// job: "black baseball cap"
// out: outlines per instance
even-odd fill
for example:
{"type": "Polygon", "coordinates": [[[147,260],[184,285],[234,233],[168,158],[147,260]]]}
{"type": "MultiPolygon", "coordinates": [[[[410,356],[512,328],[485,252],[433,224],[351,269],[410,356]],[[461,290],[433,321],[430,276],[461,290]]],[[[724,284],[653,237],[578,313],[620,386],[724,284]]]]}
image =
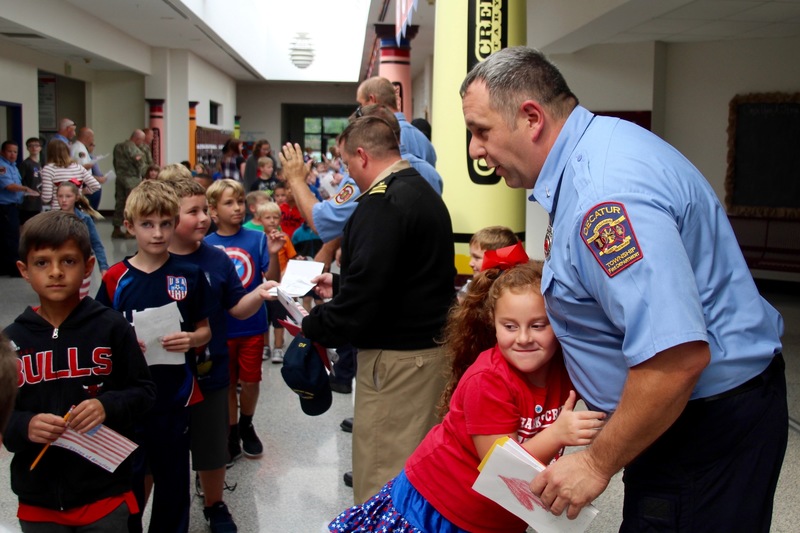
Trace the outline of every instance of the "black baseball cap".
{"type": "MultiPolygon", "coordinates": [[[[325,413],[330,407],[332,403],[332,394],[326,366],[318,349],[309,339],[298,335],[293,340],[285,352],[281,373],[285,382],[299,397],[302,410],[308,415],[315,416],[325,413]]],[[[327,353],[323,356],[327,359],[327,353]]]]}

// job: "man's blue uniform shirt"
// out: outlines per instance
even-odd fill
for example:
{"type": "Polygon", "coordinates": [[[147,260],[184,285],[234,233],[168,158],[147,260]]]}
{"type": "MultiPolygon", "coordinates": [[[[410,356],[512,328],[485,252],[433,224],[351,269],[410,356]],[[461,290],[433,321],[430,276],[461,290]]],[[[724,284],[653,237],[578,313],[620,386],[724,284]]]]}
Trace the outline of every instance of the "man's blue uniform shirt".
{"type": "Polygon", "coordinates": [[[551,323],[562,345],[569,373],[579,392],[589,404],[605,411],[615,410],[630,368],[669,348],[692,341],[708,341],[712,358],[692,393],[692,399],[706,397],[729,390],[763,371],[781,348],[782,317],[759,295],[724,211],[708,182],[680,153],[652,133],[619,119],[595,116],[579,105],[568,118],[539,175],[532,197],[554,216],[552,249],[544,269],[542,287],[551,323]]]}

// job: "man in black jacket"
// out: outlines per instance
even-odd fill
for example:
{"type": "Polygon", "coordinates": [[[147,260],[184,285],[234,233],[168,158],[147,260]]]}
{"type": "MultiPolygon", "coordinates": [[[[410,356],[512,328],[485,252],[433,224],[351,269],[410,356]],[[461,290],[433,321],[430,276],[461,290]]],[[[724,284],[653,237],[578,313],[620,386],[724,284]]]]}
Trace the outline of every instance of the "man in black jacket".
{"type": "MultiPolygon", "coordinates": [[[[401,470],[407,458],[436,421],[435,408],[444,384],[446,359],[435,340],[443,326],[454,295],[454,249],[450,216],[442,199],[400,155],[397,139],[390,125],[378,116],[357,118],[340,135],[339,148],[348,171],[363,193],[358,200],[358,207],[345,226],[342,244],[341,277],[324,274],[317,280],[319,295],[334,299],[313,309],[302,323],[303,334],[324,345],[335,347],[349,342],[358,348],[357,388],[353,440],[353,478],[355,503],[363,503],[401,470]]],[[[285,165],[286,171],[303,160],[296,147],[285,165]]]]}

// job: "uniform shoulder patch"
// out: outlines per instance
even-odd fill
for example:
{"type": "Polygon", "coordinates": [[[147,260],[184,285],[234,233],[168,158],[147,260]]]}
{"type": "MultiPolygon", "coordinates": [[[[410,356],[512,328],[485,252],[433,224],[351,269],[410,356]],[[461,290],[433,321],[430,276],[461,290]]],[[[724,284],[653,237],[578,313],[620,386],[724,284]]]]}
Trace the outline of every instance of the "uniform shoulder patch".
{"type": "Polygon", "coordinates": [[[616,202],[608,202],[597,205],[587,212],[580,227],[581,237],[597,261],[609,277],[613,277],[643,258],[642,252],[637,240],[631,223],[623,204],[616,202]]]}
{"type": "Polygon", "coordinates": [[[351,183],[347,183],[349,184],[344,185],[341,189],[336,195],[333,200],[335,203],[340,205],[346,203],[353,195],[355,191],[355,187],[351,183]]]}
{"type": "Polygon", "coordinates": [[[370,195],[381,194],[385,194],[388,187],[387,183],[385,181],[378,184],[370,190],[368,194],[370,195]]]}

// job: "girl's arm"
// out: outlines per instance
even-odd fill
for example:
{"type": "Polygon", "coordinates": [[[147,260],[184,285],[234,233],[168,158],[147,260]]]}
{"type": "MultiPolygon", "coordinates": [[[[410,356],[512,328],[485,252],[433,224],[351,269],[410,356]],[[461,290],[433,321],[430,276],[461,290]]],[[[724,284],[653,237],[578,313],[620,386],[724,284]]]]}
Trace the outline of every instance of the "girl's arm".
{"type": "Polygon", "coordinates": [[[554,423],[547,427],[522,444],[525,449],[544,464],[549,464],[564,446],[585,446],[590,444],[604,424],[605,413],[593,411],[574,411],[577,400],[577,396],[574,390],[571,390],[569,396],[554,423]]]}
{"type": "Polygon", "coordinates": [[[91,172],[82,167],[80,167],[82,171],[81,176],[82,176],[84,192],[87,194],[93,193],[101,189],[101,185],[99,181],[91,174],[91,172]]]}
{"type": "Polygon", "coordinates": [[[53,171],[51,165],[47,165],[41,169],[41,198],[43,205],[48,205],[52,202],[53,196],[53,177],[52,175],[53,171]]]}
{"type": "MultiPolygon", "coordinates": [[[[523,448],[545,465],[551,462],[564,446],[582,446],[590,444],[604,424],[605,413],[590,411],[573,411],[578,398],[574,391],[571,392],[555,422],[538,433],[522,444],[523,448]]],[[[473,435],[473,441],[479,456],[483,459],[497,438],[506,436],[517,439],[517,432],[506,435],[473,435]]]]}

